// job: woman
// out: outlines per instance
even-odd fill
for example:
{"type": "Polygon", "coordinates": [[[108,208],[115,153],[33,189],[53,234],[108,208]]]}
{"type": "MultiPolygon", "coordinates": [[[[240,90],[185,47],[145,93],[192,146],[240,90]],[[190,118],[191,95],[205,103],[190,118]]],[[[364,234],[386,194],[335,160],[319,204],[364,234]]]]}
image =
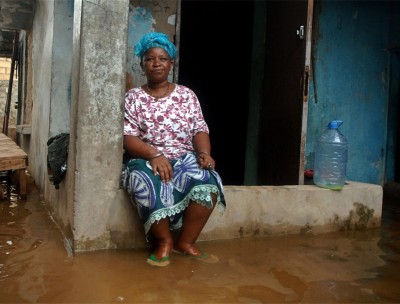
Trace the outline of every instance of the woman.
{"type": "Polygon", "coordinates": [[[163,33],[152,32],[144,36],[135,47],[135,55],[140,58],[140,64],[147,78],[146,84],[128,91],[125,98],[124,147],[129,156],[125,163],[123,184],[137,208],[145,229],[145,233],[151,235],[155,242],[155,248],[146,261],[152,266],[165,266],[170,263],[169,258],[172,251],[194,257],[207,262],[217,262],[217,258],[201,251],[194,245],[217,203],[224,211],[225,205],[222,181],[215,169],[215,162],[211,155],[211,151],[208,127],[204,119],[199,102],[194,92],[187,87],[169,82],[168,75],[172,67],[176,52],[176,48],[163,33]],[[171,230],[180,229],[179,234],[175,241],[171,230]]]}

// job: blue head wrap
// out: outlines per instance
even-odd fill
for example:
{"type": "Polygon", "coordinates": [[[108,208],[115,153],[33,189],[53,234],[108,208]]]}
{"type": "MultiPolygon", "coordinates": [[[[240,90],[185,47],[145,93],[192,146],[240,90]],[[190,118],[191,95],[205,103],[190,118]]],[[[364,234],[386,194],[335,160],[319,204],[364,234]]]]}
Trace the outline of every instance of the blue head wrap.
{"type": "Polygon", "coordinates": [[[176,52],[176,48],[172,42],[171,42],[166,34],[156,32],[152,32],[143,36],[140,40],[134,47],[134,54],[141,59],[144,53],[149,49],[155,47],[163,48],[169,55],[171,59],[174,59],[175,57],[176,52]]]}

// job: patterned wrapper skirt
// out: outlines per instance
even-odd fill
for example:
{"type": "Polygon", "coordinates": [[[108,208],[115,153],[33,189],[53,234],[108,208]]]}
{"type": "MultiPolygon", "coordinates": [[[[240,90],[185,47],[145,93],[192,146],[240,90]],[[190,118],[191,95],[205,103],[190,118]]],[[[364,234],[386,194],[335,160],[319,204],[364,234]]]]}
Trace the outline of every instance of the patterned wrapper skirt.
{"type": "Polygon", "coordinates": [[[171,182],[163,183],[158,175],[154,175],[149,161],[142,159],[130,159],[124,162],[121,178],[121,188],[127,190],[132,202],[136,206],[140,218],[144,226],[145,232],[147,235],[152,224],[160,219],[169,218],[171,230],[180,228],[182,224],[182,217],[183,211],[188,207],[190,200],[209,208],[213,207],[211,193],[216,194],[218,207],[223,212],[226,206],[222,181],[218,173],[214,170],[209,170],[201,169],[197,162],[195,154],[188,153],[175,160],[171,160],[171,164],[173,168],[173,177],[171,182]]]}

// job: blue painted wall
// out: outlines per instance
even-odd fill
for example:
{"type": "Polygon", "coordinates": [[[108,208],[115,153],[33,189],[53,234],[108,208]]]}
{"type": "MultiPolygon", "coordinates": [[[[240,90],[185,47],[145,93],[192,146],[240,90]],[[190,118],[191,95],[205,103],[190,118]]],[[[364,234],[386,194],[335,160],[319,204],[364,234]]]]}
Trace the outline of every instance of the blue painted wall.
{"type": "MultiPolygon", "coordinates": [[[[306,169],[313,168],[315,141],[331,120],[338,119],[345,121],[340,129],[349,141],[349,151],[347,173],[348,180],[378,184],[382,184],[393,177],[393,163],[394,159],[393,146],[387,144],[393,139],[394,117],[389,117],[388,112],[393,81],[391,71],[394,49],[400,47],[400,1],[334,1],[326,0],[316,3],[314,18],[312,66],[313,70],[310,84],[309,107],[306,152],[306,169]]],[[[392,102],[391,107],[398,106],[392,102]]]]}

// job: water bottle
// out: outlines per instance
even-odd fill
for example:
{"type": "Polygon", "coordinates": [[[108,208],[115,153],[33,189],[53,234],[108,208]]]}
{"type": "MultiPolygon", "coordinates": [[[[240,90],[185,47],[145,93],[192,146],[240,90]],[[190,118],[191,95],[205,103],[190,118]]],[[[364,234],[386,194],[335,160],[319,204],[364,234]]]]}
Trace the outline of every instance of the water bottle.
{"type": "Polygon", "coordinates": [[[314,184],[321,187],[333,190],[341,190],[345,184],[348,147],[348,141],[338,128],[344,122],[339,120],[333,120],[328,124],[327,128],[324,132],[318,139],[316,143],[315,150],[314,173],[314,184]]]}

